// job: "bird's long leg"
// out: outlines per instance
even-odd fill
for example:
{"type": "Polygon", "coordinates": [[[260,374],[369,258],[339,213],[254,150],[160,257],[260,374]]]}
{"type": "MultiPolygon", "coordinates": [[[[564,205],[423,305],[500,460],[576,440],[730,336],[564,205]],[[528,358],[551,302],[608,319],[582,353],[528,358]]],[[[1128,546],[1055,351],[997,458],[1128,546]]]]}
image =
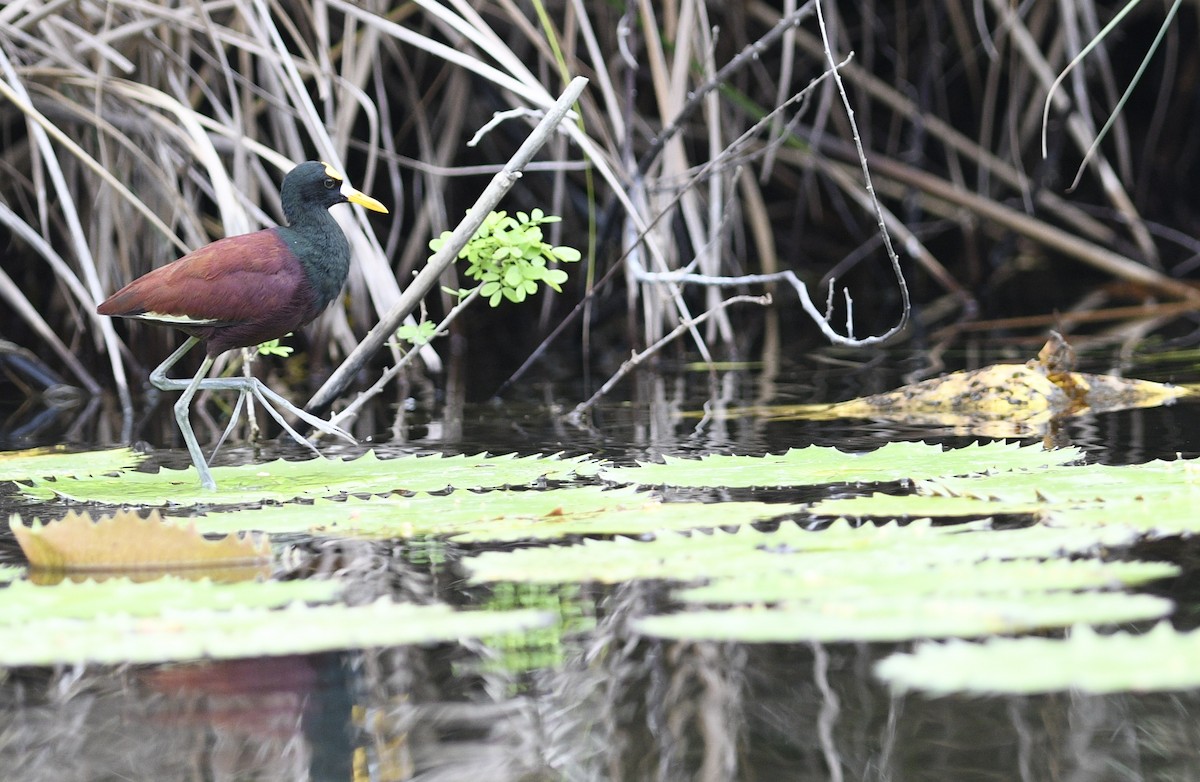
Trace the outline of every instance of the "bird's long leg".
{"type": "Polygon", "coordinates": [[[276,421],[299,443],[319,453],[315,446],[288,424],[276,408],[282,408],[319,431],[342,438],[352,443],[357,443],[354,437],[344,430],[297,407],[254,377],[206,378],[214,361],[212,357],[206,356],[198,373],[189,380],[166,377],[166,372],[200,341],[197,337],[190,337],[151,373],[150,382],[161,390],[182,390],[183,394],[175,405],[175,417],[204,488],[214,489],[215,485],[190,423],[190,403],[198,391],[237,391],[240,396],[229,425],[218,442],[217,449],[224,442],[239,414],[246,395],[251,394],[260,401],[276,421]]]}
{"type": "Polygon", "coordinates": [[[211,490],[215,490],[216,485],[190,423],[190,407],[192,400],[205,381],[205,377],[212,366],[214,359],[206,356],[195,376],[189,380],[166,377],[166,372],[172,367],[193,347],[200,341],[194,337],[189,337],[180,347],[151,372],[150,381],[156,388],[166,391],[183,390],[182,394],[174,406],[174,415],[194,465],[197,469],[202,487],[211,490]]]}
{"type": "Polygon", "coordinates": [[[206,376],[215,361],[212,357],[206,356],[193,379],[185,387],[180,397],[174,405],[175,418],[200,479],[202,487],[209,490],[216,490],[216,485],[190,423],[190,406],[194,397],[203,384],[206,376]]]}
{"type": "Polygon", "coordinates": [[[169,391],[177,391],[186,389],[195,379],[179,379],[166,377],[166,372],[172,367],[193,347],[200,341],[195,337],[189,337],[186,341],[151,372],[149,379],[152,385],[160,390],[169,391]]]}
{"type": "MultiPolygon", "coordinates": [[[[246,393],[239,393],[237,401],[230,415],[230,420],[213,449],[209,457],[210,460],[214,458],[222,445],[231,433],[235,426],[245,403],[246,397],[246,393]]],[[[252,416],[252,413],[247,414],[252,416]]]]}
{"type": "Polygon", "coordinates": [[[289,424],[279,411],[275,409],[261,393],[261,389],[255,388],[252,392],[262,405],[267,412],[296,442],[307,447],[315,454],[320,455],[320,452],[313,443],[304,437],[289,424]]]}
{"type": "Polygon", "coordinates": [[[339,437],[353,444],[358,442],[352,435],[343,429],[325,420],[315,416],[297,407],[256,378],[251,378],[256,389],[255,394],[264,405],[269,407],[268,399],[272,401],[277,405],[289,411],[297,417],[314,428],[325,433],[339,437]]]}
{"type": "MultiPolygon", "coordinates": [[[[314,428],[331,435],[337,436],[356,444],[357,440],[346,431],[297,407],[256,378],[235,377],[207,378],[201,384],[199,389],[209,391],[236,391],[253,395],[263,404],[270,409],[278,408],[290,413],[314,428]]],[[[306,439],[288,426],[288,431],[300,444],[309,445],[306,439]]]]}

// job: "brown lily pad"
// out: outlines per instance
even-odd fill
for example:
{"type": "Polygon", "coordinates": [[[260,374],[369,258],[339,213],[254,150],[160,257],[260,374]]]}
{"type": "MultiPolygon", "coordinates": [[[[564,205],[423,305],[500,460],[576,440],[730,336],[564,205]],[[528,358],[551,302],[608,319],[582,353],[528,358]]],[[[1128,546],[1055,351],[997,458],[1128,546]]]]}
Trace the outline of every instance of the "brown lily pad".
{"type": "Polygon", "coordinates": [[[1074,350],[1054,331],[1036,359],[1023,364],[996,364],[973,370],[965,370],[903,386],[896,390],[832,404],[770,407],[739,411],[773,419],[831,420],[841,418],[881,419],[916,426],[947,427],[958,433],[980,435],[998,438],[1044,436],[1055,421],[1084,413],[1099,413],[1169,404],[1194,392],[1184,387],[1136,379],[1074,372],[1074,350]]]}
{"type": "Polygon", "coordinates": [[[201,568],[216,568],[267,562],[272,558],[267,536],[230,535],[212,541],[197,532],[192,522],[185,525],[165,522],[156,510],[144,519],[131,510],[124,510],[94,521],[90,514],[71,511],[60,521],[44,524],[36,519],[27,527],[18,515],[10,517],[10,527],[33,569],[61,571],[96,571],[201,568]]]}

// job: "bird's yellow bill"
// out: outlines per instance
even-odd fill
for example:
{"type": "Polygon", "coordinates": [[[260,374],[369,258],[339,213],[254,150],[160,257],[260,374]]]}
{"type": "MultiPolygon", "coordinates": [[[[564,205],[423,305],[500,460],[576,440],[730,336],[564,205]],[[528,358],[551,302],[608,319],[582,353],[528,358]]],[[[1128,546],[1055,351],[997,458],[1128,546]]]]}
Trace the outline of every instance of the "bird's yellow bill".
{"type": "Polygon", "coordinates": [[[350,202],[358,204],[370,210],[386,214],[390,211],[379,201],[347,185],[343,185],[342,193],[350,202]]]}

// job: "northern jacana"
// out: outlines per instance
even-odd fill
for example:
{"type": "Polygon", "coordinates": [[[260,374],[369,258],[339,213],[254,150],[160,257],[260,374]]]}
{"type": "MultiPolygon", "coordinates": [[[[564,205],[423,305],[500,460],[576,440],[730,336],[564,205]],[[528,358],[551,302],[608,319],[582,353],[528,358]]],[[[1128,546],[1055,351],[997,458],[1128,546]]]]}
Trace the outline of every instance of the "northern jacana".
{"type": "Polygon", "coordinates": [[[311,444],[289,425],[267,399],[319,430],[356,442],[347,432],[297,408],[254,377],[206,378],[217,356],[231,349],[252,346],[287,335],[312,321],[337,297],[347,277],[351,252],[346,238],[328,208],[348,201],[385,214],[388,210],[378,201],[349,186],[342,175],[324,163],[309,161],[294,167],[283,180],[280,197],[287,225],[217,240],[131,282],[97,307],[102,315],[139,319],[175,327],[190,337],[152,372],[149,380],[159,390],[184,392],[174,406],[175,417],[203,486],[213,490],[216,486],[190,423],[190,403],[200,390],[236,390],[240,393],[234,421],[246,394],[252,394],[294,439],[312,448],[311,444]],[[206,357],[191,380],[168,378],[165,373],[199,342],[206,344],[206,357]]]}

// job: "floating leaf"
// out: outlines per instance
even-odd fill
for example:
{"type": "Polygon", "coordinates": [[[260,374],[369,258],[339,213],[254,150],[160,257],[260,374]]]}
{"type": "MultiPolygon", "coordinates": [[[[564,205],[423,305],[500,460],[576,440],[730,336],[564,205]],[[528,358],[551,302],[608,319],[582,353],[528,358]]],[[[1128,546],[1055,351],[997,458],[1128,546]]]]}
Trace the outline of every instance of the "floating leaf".
{"type": "Polygon", "coordinates": [[[1042,516],[1046,524],[1062,527],[1106,525],[1131,528],[1151,537],[1191,536],[1200,533],[1200,517],[1196,512],[1198,497],[1182,489],[1176,493],[1147,496],[1119,497],[1111,501],[1096,503],[1082,503],[1067,507],[1052,505],[1043,509],[1042,516]]]}
{"type": "Polygon", "coordinates": [[[1200,668],[1194,663],[1200,655],[1200,631],[1180,633],[1165,622],[1146,633],[1101,635],[1085,626],[1075,627],[1067,639],[1035,638],[993,639],[980,643],[955,642],[919,644],[911,654],[894,654],[877,664],[876,673],[897,691],[919,690],[936,695],[955,693],[983,694],[998,693],[1026,694],[1070,690],[1097,693],[1191,690],[1200,688],[1200,668]]]}
{"type": "Polygon", "coordinates": [[[733,533],[663,535],[648,543],[625,539],[507,552],[486,552],[463,561],[477,582],[622,582],[641,578],[703,584],[677,593],[684,602],[759,605],[640,618],[634,626],[649,635],[750,641],[839,640],[880,640],[1012,632],[1082,622],[1115,622],[1163,616],[1172,607],[1169,600],[1137,595],[1065,592],[1080,589],[1104,589],[1178,575],[1178,567],[1166,563],[1041,560],[1129,543],[1137,534],[1127,529],[1053,529],[1041,527],[990,531],[985,521],[952,527],[936,527],[927,522],[856,527],[840,521],[817,533],[786,525],[774,533],[742,528],[733,533]]]}
{"type": "Polygon", "coordinates": [[[1200,517],[1194,511],[1200,499],[1200,459],[1181,459],[1126,466],[1090,465],[1052,467],[1039,471],[917,481],[917,495],[898,497],[881,494],[855,498],[826,500],[814,504],[810,510],[818,515],[891,518],[985,516],[1022,513],[1033,514],[1048,524],[1058,526],[1121,525],[1152,536],[1191,535],[1200,531],[1200,517]]]}
{"type": "Polygon", "coordinates": [[[896,390],[833,404],[750,408],[732,413],[751,414],[778,420],[831,420],[841,418],[865,418],[900,422],[912,426],[947,428],[959,434],[972,434],[999,438],[1042,436],[1052,421],[1084,413],[1098,413],[1168,404],[1193,392],[1184,387],[1141,380],[1074,372],[1074,352],[1061,336],[1054,332],[1036,358],[1024,364],[1000,364],[960,371],[903,386],[896,390]]]}
{"type": "Polygon", "coordinates": [[[193,523],[182,525],[163,521],[156,511],[144,520],[131,510],[123,510],[94,522],[90,514],[71,511],[60,521],[43,524],[35,519],[28,528],[15,513],[10,519],[10,527],[32,568],[69,571],[189,568],[215,568],[270,561],[271,551],[268,539],[234,535],[217,540],[208,540],[197,532],[193,523]]]}
{"type": "Polygon", "coordinates": [[[1144,464],[1119,466],[1094,464],[1068,467],[1052,467],[1032,475],[1002,474],[983,476],[967,481],[951,477],[919,482],[917,487],[922,493],[958,497],[971,497],[1018,502],[1095,502],[1121,497],[1146,496],[1150,494],[1165,495],[1181,491],[1200,493],[1200,460],[1187,459],[1172,461],[1156,461],[1144,464]]]}
{"type": "Polygon", "coordinates": [[[445,605],[410,605],[381,600],[364,606],[335,605],[308,607],[298,602],[284,609],[239,608],[226,611],[194,610],[170,610],[154,616],[105,616],[94,621],[63,619],[43,619],[0,626],[0,666],[100,663],[106,664],[145,663],[287,655],[444,641],[509,633],[547,625],[554,620],[548,613],[536,611],[484,612],[456,611],[445,605]]]}
{"type": "Polygon", "coordinates": [[[261,581],[219,584],[209,580],[196,581],[170,576],[147,582],[136,582],[127,578],[116,578],[103,581],[63,582],[54,586],[39,586],[27,581],[17,581],[0,591],[0,627],[14,628],[6,632],[16,633],[41,620],[84,619],[96,621],[79,625],[80,637],[71,643],[72,647],[85,646],[89,643],[88,635],[95,627],[115,618],[140,618],[157,616],[171,611],[200,610],[224,611],[237,609],[281,607],[299,601],[318,603],[332,601],[342,589],[342,583],[330,580],[261,581]]]}
{"type": "MultiPolygon", "coordinates": [[[[849,498],[837,498],[818,501],[809,507],[808,511],[817,516],[861,518],[866,517],[891,519],[906,518],[946,518],[970,516],[980,517],[1013,514],[1035,514],[1045,509],[1045,505],[1033,500],[992,501],[976,498],[921,494],[913,495],[897,495],[881,493],[873,493],[865,496],[849,498]]],[[[1036,482],[1038,478],[1030,475],[1030,482],[1036,482]]]]}
{"type": "Polygon", "coordinates": [[[61,449],[38,448],[24,451],[0,452],[0,481],[26,480],[50,476],[65,477],[102,474],[124,471],[137,465],[145,456],[128,448],[86,452],[67,452],[61,449]]]}
{"type": "Polygon", "coordinates": [[[638,467],[605,468],[599,473],[602,479],[610,482],[685,487],[753,487],[814,485],[832,483],[881,482],[1015,470],[1034,470],[1081,459],[1081,452],[1073,448],[1047,450],[1040,446],[1024,446],[1014,443],[991,442],[948,451],[937,445],[909,442],[891,442],[874,451],[850,454],[832,448],[813,446],[790,450],[781,455],[754,456],[712,455],[696,459],[665,457],[664,463],[639,463],[638,467]]]}
{"type": "MultiPolygon", "coordinates": [[[[775,533],[742,528],[734,532],[660,536],[651,542],[619,538],[610,541],[586,540],[577,545],[485,552],[462,561],[477,582],[507,581],[549,583],[603,582],[618,583],[635,579],[663,579],[686,582],[727,577],[750,577],[764,573],[810,573],[810,558],[819,554],[839,553],[861,557],[878,554],[879,561],[891,559],[913,569],[946,562],[973,563],[989,559],[1045,558],[1093,552],[1130,543],[1138,536],[1127,529],[1054,529],[1038,526],[1021,529],[989,530],[985,522],[946,528],[923,522],[856,527],[840,520],[821,532],[805,531],[794,525],[781,526],[775,533]]],[[[869,568],[881,566],[872,560],[869,568]]],[[[961,585],[969,590],[972,581],[961,585]]]]}
{"type": "Polygon", "coordinates": [[[563,458],[555,456],[443,456],[439,454],[380,459],[371,451],[354,460],[319,458],[297,462],[278,460],[264,464],[212,468],[218,491],[202,490],[193,467],[180,470],[164,469],[155,474],[133,473],[115,479],[37,480],[32,487],[21,487],[27,495],[44,500],[59,496],[70,500],[117,504],[163,505],[232,504],[290,500],[305,497],[326,497],[349,493],[382,494],[399,491],[439,491],[451,488],[495,488],[531,485],[544,480],[568,480],[577,475],[591,475],[599,469],[599,464],[583,457],[563,458]]]}
{"type": "Polygon", "coordinates": [[[901,595],[887,595],[838,603],[824,602],[791,604],[778,608],[737,608],[725,610],[691,611],[632,620],[635,631],[657,637],[749,642],[840,641],[899,641],[915,638],[968,637],[1021,632],[1080,623],[1111,623],[1156,618],[1166,615],[1172,608],[1171,601],[1153,596],[1112,593],[1049,593],[1032,598],[1028,595],[1011,596],[963,595],[913,598],[901,595]]]}
{"type": "Polygon", "coordinates": [[[917,557],[913,559],[896,557],[891,552],[820,553],[804,557],[795,570],[761,569],[715,580],[710,584],[680,591],[678,598],[691,603],[778,603],[804,601],[833,603],[894,594],[901,600],[918,599],[929,596],[949,594],[1000,595],[1011,598],[1022,594],[1085,589],[1106,589],[1123,585],[1134,585],[1178,575],[1180,568],[1165,562],[1104,562],[1092,559],[1047,561],[1031,559],[979,561],[917,557]]]}
{"type": "Polygon", "coordinates": [[[447,536],[459,541],[506,541],[561,538],[572,535],[643,535],[665,530],[745,524],[800,510],[799,506],[750,502],[710,504],[690,503],[664,503],[651,495],[631,489],[606,489],[592,486],[539,491],[491,491],[484,493],[456,491],[443,495],[386,496],[363,499],[352,497],[344,501],[317,500],[311,505],[293,505],[212,513],[196,519],[197,528],[208,533],[253,530],[272,533],[301,532],[324,535],[406,538],[425,536],[447,536]]]}
{"type": "Polygon", "coordinates": [[[1025,420],[1040,421],[1044,412],[1047,418],[1083,412],[1098,413],[1124,409],[1164,405],[1189,394],[1187,388],[1147,381],[1073,372],[1056,377],[1048,376],[1034,366],[1002,364],[954,373],[910,385],[894,391],[835,404],[827,408],[827,417],[856,417],[938,423],[943,425],[968,424],[974,419],[1025,420]]]}

